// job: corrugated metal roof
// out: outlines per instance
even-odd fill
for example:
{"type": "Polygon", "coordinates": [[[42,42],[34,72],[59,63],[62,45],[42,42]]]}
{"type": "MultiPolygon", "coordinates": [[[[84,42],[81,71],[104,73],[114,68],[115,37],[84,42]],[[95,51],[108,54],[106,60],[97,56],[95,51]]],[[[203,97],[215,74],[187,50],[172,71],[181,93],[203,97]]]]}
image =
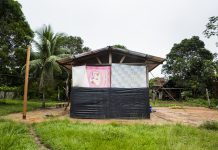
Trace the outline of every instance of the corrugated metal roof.
{"type": "MultiPolygon", "coordinates": [[[[163,58],[146,54],[130,50],[126,49],[117,48],[110,46],[107,47],[103,48],[86,52],[79,54],[73,56],[69,58],[66,58],[59,60],[58,61],[59,64],[64,66],[69,69],[71,68],[75,61],[76,62],[82,60],[83,58],[87,58],[87,60],[93,56],[99,55],[99,54],[107,52],[111,52],[113,55],[120,54],[130,56],[130,57],[133,56],[136,58],[139,58],[144,60],[144,62],[140,64],[146,64],[146,61],[152,62],[154,64],[150,65],[149,71],[153,70],[156,67],[160,64],[161,64],[166,60],[163,58]]],[[[130,63],[134,63],[136,62],[132,62],[130,63]]]]}

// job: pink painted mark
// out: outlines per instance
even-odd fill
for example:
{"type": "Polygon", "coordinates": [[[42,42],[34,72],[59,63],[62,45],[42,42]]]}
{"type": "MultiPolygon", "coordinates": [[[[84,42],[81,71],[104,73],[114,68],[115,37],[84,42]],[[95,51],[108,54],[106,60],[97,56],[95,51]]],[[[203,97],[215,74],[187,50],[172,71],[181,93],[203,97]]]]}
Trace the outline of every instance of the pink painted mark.
{"type": "Polygon", "coordinates": [[[89,84],[89,87],[97,87],[95,88],[102,87],[110,87],[110,66],[88,66],[86,67],[88,80],[89,84]]]}

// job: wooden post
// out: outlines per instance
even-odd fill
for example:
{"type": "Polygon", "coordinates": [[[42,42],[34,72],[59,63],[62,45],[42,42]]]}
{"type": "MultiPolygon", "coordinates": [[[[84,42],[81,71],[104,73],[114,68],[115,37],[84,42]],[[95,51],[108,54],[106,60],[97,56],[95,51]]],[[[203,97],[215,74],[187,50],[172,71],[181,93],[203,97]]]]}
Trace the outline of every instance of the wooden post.
{"type": "Polygon", "coordinates": [[[113,52],[109,51],[109,64],[112,64],[112,53],[113,52]]]}
{"type": "Polygon", "coordinates": [[[146,68],[146,83],[148,89],[149,87],[149,72],[147,64],[145,68],[146,68]]]}
{"type": "Polygon", "coordinates": [[[24,92],[24,96],[23,109],[23,119],[26,119],[27,103],[27,99],[28,91],[28,83],[29,71],[29,67],[30,53],[30,46],[28,46],[27,51],[26,59],[26,63],[25,78],[24,92]]]}

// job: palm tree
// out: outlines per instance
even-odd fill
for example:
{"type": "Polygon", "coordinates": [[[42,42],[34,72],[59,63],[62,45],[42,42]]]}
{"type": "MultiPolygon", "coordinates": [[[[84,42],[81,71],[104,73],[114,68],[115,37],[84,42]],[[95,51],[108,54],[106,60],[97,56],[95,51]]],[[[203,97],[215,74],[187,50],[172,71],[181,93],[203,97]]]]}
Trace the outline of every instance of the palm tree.
{"type": "Polygon", "coordinates": [[[36,50],[36,57],[37,59],[30,61],[30,72],[39,77],[39,90],[41,94],[42,92],[42,107],[45,107],[45,92],[47,87],[53,83],[54,79],[54,72],[61,73],[62,71],[60,67],[56,61],[61,58],[67,56],[68,50],[63,48],[63,44],[62,40],[65,34],[61,33],[54,33],[50,25],[46,26],[43,26],[40,30],[36,31],[37,38],[38,39],[34,41],[34,43],[36,50]]]}

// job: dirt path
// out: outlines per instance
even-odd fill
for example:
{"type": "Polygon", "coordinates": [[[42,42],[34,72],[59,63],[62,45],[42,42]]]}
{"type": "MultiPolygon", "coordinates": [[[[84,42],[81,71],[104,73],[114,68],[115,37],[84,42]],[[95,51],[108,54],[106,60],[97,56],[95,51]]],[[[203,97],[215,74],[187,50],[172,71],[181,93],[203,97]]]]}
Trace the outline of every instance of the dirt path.
{"type": "Polygon", "coordinates": [[[156,113],[153,114],[156,115],[156,116],[167,119],[168,121],[177,123],[186,124],[197,126],[207,121],[218,121],[218,110],[214,110],[202,107],[185,107],[181,109],[173,109],[169,107],[158,107],[156,113]]]}
{"type": "Polygon", "coordinates": [[[30,133],[34,140],[37,145],[38,145],[39,149],[40,150],[51,150],[44,145],[44,143],[43,145],[40,139],[35,132],[32,126],[30,129],[30,133]]]}
{"type": "Polygon", "coordinates": [[[139,123],[144,124],[174,124],[178,123],[191,125],[193,126],[197,126],[201,124],[206,121],[218,121],[218,110],[214,110],[202,107],[184,107],[181,109],[174,109],[170,107],[155,107],[156,112],[152,113],[151,114],[151,119],[138,119],[132,120],[128,119],[80,119],[70,118],[69,115],[69,110],[65,111],[64,112],[64,108],[53,108],[38,110],[32,111],[27,113],[27,118],[26,120],[22,120],[22,113],[17,113],[8,115],[4,117],[4,118],[27,123],[35,123],[42,122],[48,120],[52,118],[65,119],[69,119],[73,122],[95,123],[100,123],[100,124],[116,122],[118,123],[129,124],[139,123]]]}

